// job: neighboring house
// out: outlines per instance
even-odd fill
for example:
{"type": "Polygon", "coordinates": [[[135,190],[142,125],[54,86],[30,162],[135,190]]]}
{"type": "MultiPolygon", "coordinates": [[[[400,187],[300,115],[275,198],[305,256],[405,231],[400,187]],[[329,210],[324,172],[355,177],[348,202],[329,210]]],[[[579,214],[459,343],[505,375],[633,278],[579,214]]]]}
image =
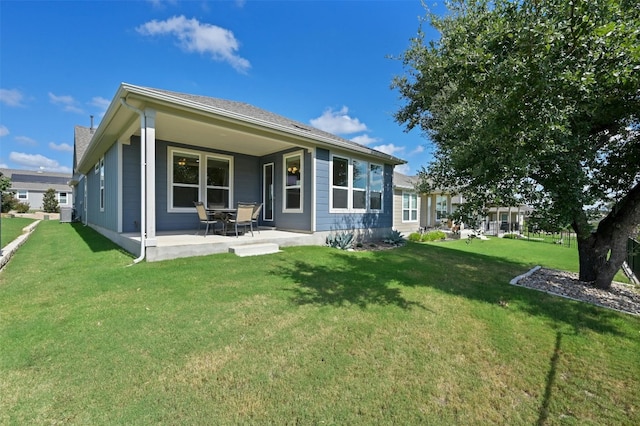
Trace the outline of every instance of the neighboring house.
{"type": "Polygon", "coordinates": [[[259,224],[270,228],[316,235],[323,242],[326,235],[341,230],[353,230],[363,237],[385,235],[393,226],[393,168],[403,160],[244,103],[137,86],[122,83],[97,129],[77,127],[75,132],[74,177],[76,217],[133,253],[140,253],[157,246],[159,234],[166,232],[191,232],[198,227],[198,218],[193,203],[199,201],[235,207],[239,201],[264,203],[259,224]],[[140,248],[132,248],[127,241],[129,233],[139,233],[140,248]]]}
{"type": "MultiPolygon", "coordinates": [[[[395,171],[394,176],[394,229],[406,234],[417,231],[421,229],[451,227],[452,223],[448,220],[450,214],[456,211],[459,205],[465,202],[461,195],[452,196],[446,191],[437,189],[428,194],[416,192],[415,187],[417,180],[417,176],[408,176],[395,171]]],[[[492,207],[487,209],[487,215],[479,218],[480,229],[486,234],[497,235],[507,232],[519,232],[523,229],[525,218],[532,211],[528,206],[523,205],[512,207],[492,207]]],[[[464,224],[460,227],[464,230],[464,224]]]]}
{"type": "Polygon", "coordinates": [[[394,229],[406,234],[419,231],[421,229],[446,227],[449,223],[448,218],[461,202],[460,195],[453,196],[445,191],[437,189],[428,194],[416,192],[415,188],[417,181],[417,176],[408,176],[395,171],[394,176],[394,229]]]}
{"type": "Polygon", "coordinates": [[[519,233],[523,231],[526,219],[532,212],[532,207],[525,205],[507,207],[503,206],[497,207],[491,207],[487,209],[487,215],[483,218],[481,226],[485,233],[489,235],[499,235],[505,233],[519,233]]]}
{"type": "Polygon", "coordinates": [[[72,188],[69,183],[72,176],[69,174],[41,171],[37,171],[13,169],[0,169],[0,172],[11,179],[11,186],[9,190],[15,192],[15,197],[19,202],[28,203],[31,210],[39,211],[43,209],[43,197],[46,191],[51,188],[55,190],[58,203],[61,208],[73,206],[73,201],[72,188]]]}

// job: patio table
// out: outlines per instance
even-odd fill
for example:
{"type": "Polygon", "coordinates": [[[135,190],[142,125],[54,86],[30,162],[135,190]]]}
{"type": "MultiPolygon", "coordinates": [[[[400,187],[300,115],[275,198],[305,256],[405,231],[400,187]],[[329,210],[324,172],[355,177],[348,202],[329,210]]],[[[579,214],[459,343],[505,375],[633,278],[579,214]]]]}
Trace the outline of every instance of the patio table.
{"type": "Polygon", "coordinates": [[[208,215],[213,218],[221,221],[223,225],[223,229],[222,231],[223,235],[227,235],[227,225],[230,219],[234,216],[238,209],[232,208],[211,207],[206,209],[208,215]]]}

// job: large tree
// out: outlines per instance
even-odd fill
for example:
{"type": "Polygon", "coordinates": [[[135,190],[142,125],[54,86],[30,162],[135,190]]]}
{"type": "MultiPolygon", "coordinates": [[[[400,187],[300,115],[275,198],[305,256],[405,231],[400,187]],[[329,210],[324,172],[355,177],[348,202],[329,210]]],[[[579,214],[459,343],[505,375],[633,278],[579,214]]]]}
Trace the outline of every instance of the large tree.
{"type": "Polygon", "coordinates": [[[395,78],[391,86],[399,91],[403,104],[394,117],[408,129],[421,128],[434,145],[434,161],[421,171],[420,188],[427,189],[430,183],[455,189],[464,195],[467,201],[465,213],[491,205],[531,204],[540,220],[559,226],[571,226],[578,237],[580,280],[594,282],[599,288],[608,288],[625,258],[627,237],[640,221],[640,11],[637,0],[496,0],[492,1],[459,1],[448,4],[449,12],[443,15],[428,13],[418,33],[402,56],[405,73],[395,78]],[[425,23],[440,32],[440,39],[428,41],[423,30],[425,23]],[[593,213],[609,207],[603,220],[594,221],[593,213]]]}

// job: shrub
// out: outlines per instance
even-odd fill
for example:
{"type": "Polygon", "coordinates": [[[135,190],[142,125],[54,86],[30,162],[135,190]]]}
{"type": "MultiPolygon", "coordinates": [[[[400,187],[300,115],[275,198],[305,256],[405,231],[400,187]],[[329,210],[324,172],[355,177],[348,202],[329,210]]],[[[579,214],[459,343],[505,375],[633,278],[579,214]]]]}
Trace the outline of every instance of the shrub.
{"type": "Polygon", "coordinates": [[[29,203],[23,202],[19,202],[14,205],[14,209],[15,209],[17,213],[26,213],[29,211],[30,207],[29,203]]]}
{"type": "Polygon", "coordinates": [[[346,250],[352,248],[354,240],[354,232],[344,232],[342,233],[338,233],[327,236],[326,241],[326,245],[334,248],[338,248],[342,250],[346,250]]]}
{"type": "Polygon", "coordinates": [[[396,245],[400,245],[404,244],[404,238],[402,234],[398,231],[396,230],[392,230],[392,232],[384,238],[383,242],[389,244],[396,245]]]}
{"type": "Polygon", "coordinates": [[[18,201],[15,197],[15,193],[13,192],[3,192],[2,195],[2,199],[1,212],[3,213],[7,213],[12,210],[13,210],[18,201]]]}
{"type": "Polygon", "coordinates": [[[408,240],[413,242],[417,242],[421,241],[422,236],[423,235],[417,232],[414,232],[410,234],[409,233],[408,240]]]}
{"type": "Polygon", "coordinates": [[[58,202],[56,198],[56,191],[52,188],[48,188],[43,197],[43,210],[48,213],[59,213],[59,207],[58,202]]]}
{"type": "Polygon", "coordinates": [[[437,230],[436,231],[432,231],[422,234],[421,241],[425,242],[429,241],[433,241],[445,239],[446,235],[443,231],[437,230]]]}

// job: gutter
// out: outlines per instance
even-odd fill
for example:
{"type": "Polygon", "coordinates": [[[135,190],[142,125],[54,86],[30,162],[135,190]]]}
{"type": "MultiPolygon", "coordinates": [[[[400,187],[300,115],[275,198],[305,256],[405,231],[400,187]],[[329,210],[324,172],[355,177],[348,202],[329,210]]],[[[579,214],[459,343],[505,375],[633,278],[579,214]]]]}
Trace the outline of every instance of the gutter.
{"type": "Polygon", "coordinates": [[[141,232],[140,236],[141,240],[140,251],[140,256],[133,260],[133,264],[137,264],[145,258],[146,254],[146,172],[146,115],[143,111],[131,105],[126,103],[125,98],[121,96],[120,101],[122,105],[138,113],[140,117],[141,135],[141,185],[141,232]]]}

